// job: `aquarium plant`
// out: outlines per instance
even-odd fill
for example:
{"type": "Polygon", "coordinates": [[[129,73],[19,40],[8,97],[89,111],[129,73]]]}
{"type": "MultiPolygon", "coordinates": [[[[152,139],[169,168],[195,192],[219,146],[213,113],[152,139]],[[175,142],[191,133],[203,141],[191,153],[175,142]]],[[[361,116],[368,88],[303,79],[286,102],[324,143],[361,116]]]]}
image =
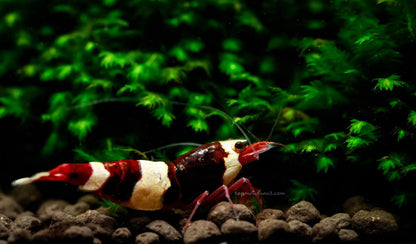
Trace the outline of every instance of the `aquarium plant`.
{"type": "MultiPolygon", "coordinates": [[[[261,188],[287,191],[285,200],[295,202],[301,200],[320,201],[333,195],[333,190],[325,187],[328,183],[341,185],[348,181],[348,186],[339,188],[343,194],[377,190],[371,197],[391,204],[397,208],[408,206],[416,200],[411,185],[415,184],[416,159],[413,151],[415,147],[416,111],[415,69],[411,66],[416,52],[416,3],[410,0],[380,0],[376,1],[344,0],[325,1],[321,0],[296,1],[280,0],[257,2],[239,0],[207,1],[146,1],[142,0],[120,1],[115,0],[89,1],[51,1],[41,4],[34,0],[1,1],[0,39],[0,121],[3,137],[2,168],[8,167],[2,174],[2,185],[7,185],[24,164],[30,170],[65,161],[112,160],[128,157],[165,159],[175,157],[163,155],[164,149],[151,154],[142,153],[153,148],[174,143],[190,142],[203,144],[210,141],[244,137],[236,125],[240,125],[251,141],[257,137],[287,144],[283,148],[266,159],[272,163],[252,167],[261,188]]],[[[178,154],[191,148],[173,148],[178,154]]]]}

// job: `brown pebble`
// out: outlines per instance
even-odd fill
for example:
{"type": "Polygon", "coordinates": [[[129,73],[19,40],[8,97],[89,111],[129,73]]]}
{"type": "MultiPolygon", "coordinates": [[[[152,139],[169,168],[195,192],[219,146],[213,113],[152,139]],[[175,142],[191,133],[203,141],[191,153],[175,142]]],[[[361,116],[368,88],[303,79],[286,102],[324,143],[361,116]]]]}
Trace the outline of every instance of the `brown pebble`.
{"type": "Polygon", "coordinates": [[[225,236],[228,242],[233,243],[251,243],[256,241],[257,237],[257,228],[254,224],[247,221],[237,221],[233,219],[228,219],[221,227],[221,231],[225,236]]]}
{"type": "Polygon", "coordinates": [[[282,220],[272,219],[266,219],[262,221],[261,221],[257,227],[258,227],[258,239],[263,242],[276,242],[284,240],[289,236],[290,232],[290,228],[288,223],[282,220]]]}
{"type": "Polygon", "coordinates": [[[53,224],[57,222],[75,222],[76,220],[77,219],[73,216],[69,214],[62,211],[57,211],[59,212],[54,213],[51,219],[51,224],[53,224]]]}
{"type": "Polygon", "coordinates": [[[352,218],[352,228],[361,234],[369,236],[369,235],[376,236],[380,236],[390,234],[398,230],[398,226],[395,219],[392,214],[383,210],[374,210],[370,211],[364,210],[359,210],[352,218]]]}
{"type": "Polygon", "coordinates": [[[37,215],[39,219],[43,222],[50,221],[54,215],[58,212],[62,212],[65,207],[69,205],[69,203],[63,200],[48,200],[41,204],[41,205],[37,211],[37,215]]]}
{"type": "Polygon", "coordinates": [[[360,242],[358,234],[353,230],[347,229],[340,229],[338,233],[339,240],[342,242],[360,242]]]}
{"type": "Polygon", "coordinates": [[[0,213],[12,219],[16,218],[23,210],[23,209],[13,198],[0,194],[0,213]]]}
{"type": "Polygon", "coordinates": [[[98,238],[94,237],[93,240],[93,244],[102,244],[102,241],[98,238]]]}
{"type": "Polygon", "coordinates": [[[35,214],[33,212],[29,211],[25,211],[21,213],[16,217],[23,216],[31,216],[35,217],[35,214]]]}
{"type": "Polygon", "coordinates": [[[56,239],[56,234],[54,230],[49,228],[47,229],[43,229],[37,232],[33,235],[33,241],[36,243],[45,243],[52,242],[52,240],[56,239]]]}
{"type": "Polygon", "coordinates": [[[278,219],[285,220],[285,216],[283,211],[278,209],[265,209],[258,213],[255,218],[256,220],[256,225],[258,225],[258,223],[266,219],[278,219]]]}
{"type": "Polygon", "coordinates": [[[101,214],[105,215],[110,216],[112,215],[112,211],[110,207],[107,207],[101,206],[97,208],[96,211],[101,214]]]}
{"type": "Polygon", "coordinates": [[[83,213],[90,209],[90,205],[88,203],[84,202],[80,201],[82,202],[78,202],[75,204],[66,206],[63,210],[63,212],[67,213],[73,216],[75,216],[83,213]]]}
{"type": "MultiPolygon", "coordinates": [[[[6,221],[0,221],[0,240],[3,239],[7,239],[8,236],[9,238],[9,232],[10,224],[8,223],[3,223],[6,221]]],[[[6,218],[10,220],[10,223],[12,223],[12,220],[6,217],[0,217],[0,219],[6,218]]]]}
{"type": "Polygon", "coordinates": [[[63,232],[63,238],[69,240],[76,242],[74,241],[80,241],[83,243],[90,243],[93,241],[94,235],[93,237],[93,232],[88,227],[82,226],[71,226],[63,232]]]}
{"type": "Polygon", "coordinates": [[[182,239],[181,235],[175,228],[165,221],[161,220],[155,220],[146,225],[146,228],[158,234],[165,240],[169,242],[176,242],[182,239]]]}
{"type": "Polygon", "coordinates": [[[21,228],[17,228],[12,231],[11,231],[7,240],[7,242],[11,244],[14,243],[27,243],[31,241],[32,237],[30,231],[21,228]]]}
{"type": "Polygon", "coordinates": [[[3,226],[7,231],[9,229],[13,221],[10,218],[3,214],[0,214],[0,228],[1,230],[3,226]]]}
{"type": "Polygon", "coordinates": [[[136,216],[129,219],[127,224],[129,228],[132,232],[133,234],[136,233],[140,233],[145,226],[152,221],[148,216],[144,215],[142,216],[136,216]]]}
{"type": "Polygon", "coordinates": [[[351,217],[346,213],[339,213],[332,215],[330,218],[334,220],[336,224],[336,226],[338,230],[342,229],[346,229],[351,227],[351,217]]]}
{"type": "Polygon", "coordinates": [[[9,235],[9,230],[12,223],[12,220],[5,216],[1,214],[0,215],[0,239],[7,239],[9,235]]]}
{"type": "Polygon", "coordinates": [[[17,228],[20,228],[28,230],[32,232],[39,230],[42,225],[42,221],[37,218],[32,216],[19,215],[15,220],[14,223],[17,228]]]}
{"type": "Polygon", "coordinates": [[[91,208],[95,208],[99,206],[100,206],[99,199],[95,196],[91,194],[88,194],[83,196],[78,199],[77,203],[83,202],[87,203],[90,207],[91,208]]]}
{"type": "Polygon", "coordinates": [[[199,220],[192,222],[186,230],[184,234],[184,243],[186,244],[205,243],[214,243],[218,242],[219,238],[221,235],[221,233],[219,229],[216,224],[210,221],[204,220],[199,220]]]}
{"type": "Polygon", "coordinates": [[[313,242],[324,241],[322,240],[328,241],[335,240],[338,234],[336,221],[334,219],[330,218],[326,218],[324,219],[323,219],[318,223],[313,226],[312,231],[312,238],[313,242]]]}
{"type": "Polygon", "coordinates": [[[351,216],[352,216],[357,212],[361,210],[371,210],[374,206],[366,200],[363,196],[357,195],[347,199],[343,204],[344,211],[350,215],[351,216]]]}
{"type": "Polygon", "coordinates": [[[131,240],[132,235],[129,229],[125,227],[120,227],[122,228],[117,228],[112,234],[111,240],[112,238],[113,243],[120,243],[120,244],[129,242],[130,238],[131,240]]]}
{"type": "Polygon", "coordinates": [[[103,229],[110,233],[112,233],[113,232],[115,228],[117,223],[116,223],[115,219],[109,216],[102,214],[95,210],[89,210],[84,213],[77,216],[76,215],[76,220],[88,224],[88,223],[100,225],[103,229]]]}
{"type": "Polygon", "coordinates": [[[159,243],[159,237],[156,233],[150,232],[145,232],[136,236],[135,241],[136,244],[155,244],[159,243]]]}
{"type": "Polygon", "coordinates": [[[35,184],[24,184],[26,185],[21,185],[13,187],[11,191],[11,194],[14,199],[22,206],[28,209],[33,210],[34,210],[34,207],[38,205],[41,199],[42,195],[38,188],[37,188],[35,184]]]}
{"type": "Polygon", "coordinates": [[[301,201],[296,204],[292,206],[287,210],[286,215],[286,220],[289,222],[293,220],[298,220],[304,223],[310,224],[314,224],[320,220],[320,214],[319,212],[312,203],[305,201],[301,201]]]}
{"type": "Polygon", "coordinates": [[[293,235],[295,239],[308,241],[309,240],[311,239],[312,233],[312,227],[309,226],[309,225],[298,220],[293,220],[288,223],[290,228],[290,231],[293,235]]]}
{"type": "Polygon", "coordinates": [[[86,226],[92,230],[94,237],[96,237],[100,239],[100,240],[107,241],[111,240],[112,234],[113,233],[109,228],[105,229],[101,226],[98,224],[88,223],[84,226],[86,226]]]}
{"type": "MultiPolygon", "coordinates": [[[[217,204],[211,208],[206,219],[213,222],[218,225],[216,226],[221,226],[226,220],[231,219],[235,219],[236,217],[232,208],[229,202],[224,201],[217,204]]],[[[242,204],[234,204],[234,208],[235,212],[237,215],[239,220],[243,220],[251,222],[255,221],[254,220],[254,216],[251,210],[246,206],[242,204]]]]}

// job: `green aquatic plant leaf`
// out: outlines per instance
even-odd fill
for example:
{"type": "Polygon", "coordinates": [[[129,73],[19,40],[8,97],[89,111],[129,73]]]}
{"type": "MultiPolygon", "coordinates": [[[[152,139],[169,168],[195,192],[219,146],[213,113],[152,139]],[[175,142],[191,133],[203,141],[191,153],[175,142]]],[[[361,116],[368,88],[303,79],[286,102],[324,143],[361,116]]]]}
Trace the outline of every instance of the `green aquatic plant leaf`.
{"type": "Polygon", "coordinates": [[[167,106],[160,106],[162,107],[158,107],[153,110],[153,114],[157,119],[161,120],[162,124],[168,127],[170,126],[175,118],[170,108],[169,110],[167,106]]]}
{"type": "Polygon", "coordinates": [[[198,118],[200,119],[194,119],[190,121],[189,120],[188,126],[192,128],[194,131],[199,132],[203,132],[203,131],[207,132],[209,131],[209,127],[207,122],[205,120],[198,118]]]}
{"type": "Polygon", "coordinates": [[[84,160],[88,162],[98,162],[99,160],[98,158],[92,155],[84,150],[80,148],[75,149],[73,151],[78,154],[78,156],[82,158],[84,160]]]}
{"type": "Polygon", "coordinates": [[[262,31],[263,31],[264,27],[259,19],[255,15],[252,11],[243,11],[239,17],[238,18],[239,22],[243,25],[248,26],[259,32],[262,31]]]}
{"type": "Polygon", "coordinates": [[[85,48],[85,51],[89,52],[93,50],[95,48],[96,44],[93,42],[91,41],[86,44],[84,50],[85,48]]]}
{"type": "Polygon", "coordinates": [[[372,142],[366,139],[359,137],[354,136],[350,136],[347,140],[346,138],[347,148],[348,148],[353,150],[359,148],[365,147],[370,145],[372,142]]]}
{"type": "Polygon", "coordinates": [[[66,78],[72,74],[74,70],[74,66],[72,65],[62,65],[58,67],[57,68],[57,76],[56,74],[57,79],[62,80],[66,78]]]}
{"type": "Polygon", "coordinates": [[[406,205],[408,201],[408,194],[406,193],[398,193],[400,194],[393,195],[390,199],[390,201],[394,203],[394,205],[395,205],[400,208],[406,205]]]}
{"type": "Polygon", "coordinates": [[[157,76],[152,72],[157,70],[157,68],[144,64],[134,64],[130,69],[130,70],[127,76],[129,78],[134,82],[147,81],[154,79],[157,77],[157,76]]]}
{"type": "Polygon", "coordinates": [[[368,122],[355,119],[352,119],[350,125],[349,130],[352,135],[347,138],[346,140],[347,146],[350,150],[354,150],[360,148],[362,148],[368,146],[372,144],[376,141],[378,137],[375,131],[377,128],[368,122]]]}
{"type": "Polygon", "coordinates": [[[21,22],[21,14],[18,12],[14,11],[9,13],[4,16],[4,19],[8,27],[12,27],[16,25],[20,20],[21,22]]]}
{"type": "Polygon", "coordinates": [[[324,139],[329,140],[339,141],[344,139],[345,137],[345,133],[343,132],[335,132],[328,134],[324,136],[324,139]]]}
{"type": "Polygon", "coordinates": [[[415,128],[416,124],[416,111],[412,110],[409,114],[408,118],[408,122],[412,124],[412,126],[414,126],[415,128]]]}
{"type": "Polygon", "coordinates": [[[77,136],[79,140],[81,140],[85,139],[88,133],[91,132],[93,126],[97,124],[96,118],[95,118],[91,116],[88,116],[83,118],[75,120],[71,120],[68,125],[68,129],[72,132],[74,136],[77,136]]]}
{"type": "Polygon", "coordinates": [[[50,106],[48,111],[49,112],[42,115],[42,120],[45,121],[51,121],[55,123],[61,122],[65,119],[69,112],[68,109],[70,102],[72,98],[71,94],[68,92],[58,92],[54,94],[53,94],[50,99],[50,106]]]}
{"type": "Polygon", "coordinates": [[[241,73],[245,70],[243,66],[237,62],[229,60],[222,60],[219,67],[221,71],[228,75],[236,75],[241,73]]]}
{"type": "Polygon", "coordinates": [[[314,133],[316,129],[316,128],[319,124],[319,122],[317,118],[310,118],[310,119],[294,122],[291,123],[285,128],[289,131],[296,137],[300,135],[301,134],[308,132],[310,133],[314,133]]]}
{"type": "MultiPolygon", "coordinates": [[[[18,118],[25,119],[29,115],[26,111],[28,110],[29,104],[27,104],[29,97],[31,89],[27,89],[16,87],[11,87],[7,88],[3,87],[0,87],[0,118],[8,116],[12,116],[18,118]]],[[[34,91],[36,90],[31,90],[34,91]]]]}
{"type": "Polygon", "coordinates": [[[377,168],[377,169],[382,170],[384,175],[387,177],[388,181],[399,180],[403,177],[402,170],[404,164],[403,162],[404,160],[402,156],[396,153],[392,153],[391,155],[385,156],[378,160],[380,162],[377,168]]]}
{"type": "Polygon", "coordinates": [[[174,18],[167,20],[167,22],[168,24],[173,26],[174,27],[179,27],[179,25],[184,24],[190,25],[194,22],[195,18],[195,14],[192,12],[183,12],[178,16],[174,18]]]}
{"type": "Polygon", "coordinates": [[[403,168],[402,172],[403,170],[403,173],[408,173],[408,172],[416,170],[416,163],[412,163],[412,164],[407,165],[403,168]]]}
{"type": "Polygon", "coordinates": [[[242,47],[241,48],[241,43],[238,39],[230,38],[229,39],[225,39],[222,43],[222,48],[227,51],[235,52],[240,51],[242,47]]]}
{"type": "Polygon", "coordinates": [[[340,92],[336,88],[331,86],[330,84],[324,83],[321,81],[316,80],[311,82],[310,81],[310,85],[301,86],[304,97],[304,102],[298,105],[301,108],[306,107],[312,109],[324,109],[343,104],[347,102],[347,98],[340,92]],[[313,107],[311,106],[313,103],[313,107]]]}
{"type": "Polygon", "coordinates": [[[41,73],[40,78],[42,81],[48,81],[53,80],[55,76],[56,70],[55,68],[47,68],[49,69],[46,69],[41,73]]]}
{"type": "Polygon", "coordinates": [[[257,76],[251,75],[251,74],[247,72],[243,72],[241,73],[237,72],[236,74],[232,74],[230,78],[230,81],[237,81],[244,80],[249,81],[256,85],[257,86],[261,86],[262,84],[262,83],[261,79],[257,76]]]}
{"type": "Polygon", "coordinates": [[[327,152],[338,149],[338,148],[342,148],[344,143],[345,133],[343,132],[333,132],[335,133],[331,133],[324,136],[324,140],[325,144],[323,151],[326,152],[327,152]]]}
{"type": "Polygon", "coordinates": [[[173,48],[169,51],[170,56],[174,57],[179,61],[184,62],[190,59],[187,53],[184,48],[180,47],[181,46],[177,46],[173,48]]]}
{"type": "Polygon", "coordinates": [[[375,90],[379,90],[381,91],[383,90],[388,91],[392,91],[394,87],[403,87],[407,86],[407,83],[403,81],[400,80],[400,76],[398,75],[393,74],[386,78],[377,78],[377,84],[374,88],[375,90]]]}
{"type": "Polygon", "coordinates": [[[330,157],[324,156],[320,156],[316,159],[316,163],[317,167],[316,169],[317,173],[324,171],[326,174],[328,171],[328,170],[330,167],[334,167],[334,161],[330,157]]]}
{"type": "Polygon", "coordinates": [[[339,145],[335,143],[328,143],[330,144],[326,144],[324,151],[324,152],[328,152],[336,149],[340,146],[339,145]]]}
{"type": "Polygon", "coordinates": [[[164,97],[160,94],[159,93],[147,92],[146,94],[141,96],[139,103],[135,104],[138,106],[143,106],[153,109],[160,106],[164,105],[166,102],[166,98],[164,97]]]}
{"type": "Polygon", "coordinates": [[[192,39],[190,40],[186,40],[180,45],[186,48],[185,49],[191,52],[198,53],[203,49],[205,45],[204,44],[201,40],[196,39],[192,39]]]}
{"type": "Polygon", "coordinates": [[[145,88],[143,84],[139,83],[136,83],[132,84],[127,84],[122,87],[117,91],[117,95],[122,95],[122,94],[127,92],[134,93],[139,93],[137,92],[145,90],[145,88]]]}
{"type": "Polygon", "coordinates": [[[100,199],[100,203],[104,208],[108,208],[111,215],[115,215],[120,211],[126,212],[128,211],[124,209],[119,205],[109,200],[102,198],[100,199]]]}
{"type": "Polygon", "coordinates": [[[325,146],[324,140],[319,138],[317,139],[311,139],[300,141],[302,142],[286,145],[286,147],[282,148],[285,151],[287,148],[289,151],[296,152],[308,153],[315,152],[321,152],[324,150],[325,146]]]}
{"type": "Polygon", "coordinates": [[[103,79],[92,79],[88,87],[86,88],[98,88],[98,87],[103,89],[104,90],[110,90],[112,88],[113,84],[113,82],[109,80],[103,79]]]}
{"type": "Polygon", "coordinates": [[[313,201],[314,201],[318,193],[318,191],[314,188],[310,186],[303,184],[298,181],[294,180],[291,180],[293,187],[289,189],[289,193],[288,197],[290,202],[292,203],[296,203],[302,200],[313,201]]]}
{"type": "Polygon", "coordinates": [[[376,128],[376,127],[369,123],[365,121],[361,121],[356,119],[352,119],[351,122],[350,128],[349,129],[350,133],[355,134],[361,135],[366,134],[373,132],[376,128]]]}
{"type": "Polygon", "coordinates": [[[199,68],[205,71],[205,73],[209,76],[211,75],[211,71],[212,67],[211,66],[211,62],[210,62],[206,60],[188,60],[183,67],[184,71],[189,72],[196,70],[199,68]]]}
{"type": "Polygon", "coordinates": [[[122,68],[127,64],[127,60],[125,59],[123,54],[119,54],[110,52],[108,51],[104,51],[99,54],[99,56],[101,59],[101,66],[102,66],[107,69],[112,68],[117,66],[121,68],[122,68]]]}
{"type": "Polygon", "coordinates": [[[161,77],[163,82],[167,83],[172,82],[179,83],[181,82],[187,77],[185,71],[181,68],[183,67],[167,67],[169,68],[164,68],[162,71],[161,77]]]}
{"type": "Polygon", "coordinates": [[[397,131],[397,141],[400,141],[405,138],[405,137],[408,132],[406,130],[400,129],[398,130],[397,131]]]}
{"type": "Polygon", "coordinates": [[[402,173],[398,170],[393,170],[395,171],[390,171],[390,172],[386,174],[387,178],[389,182],[396,180],[400,180],[403,176],[402,173]]]}
{"type": "Polygon", "coordinates": [[[62,141],[62,140],[59,139],[59,133],[55,130],[51,132],[44,145],[42,149],[42,155],[46,156],[50,156],[52,153],[58,149],[62,148],[64,145],[62,141]]]}

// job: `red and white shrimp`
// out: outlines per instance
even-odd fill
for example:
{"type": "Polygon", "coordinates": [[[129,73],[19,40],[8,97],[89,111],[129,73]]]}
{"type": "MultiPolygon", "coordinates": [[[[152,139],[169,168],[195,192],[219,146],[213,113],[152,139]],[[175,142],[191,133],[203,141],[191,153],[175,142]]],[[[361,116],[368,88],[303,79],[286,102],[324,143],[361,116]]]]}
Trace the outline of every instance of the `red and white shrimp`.
{"type": "Polygon", "coordinates": [[[126,207],[139,210],[156,210],[168,208],[194,208],[188,220],[187,226],[199,205],[216,202],[226,197],[230,200],[229,193],[243,188],[254,193],[254,189],[246,178],[235,181],[243,165],[259,159],[259,154],[281,144],[266,141],[245,145],[246,140],[227,140],[206,144],[198,147],[179,157],[172,162],[140,160],[125,160],[113,161],[102,163],[98,162],[67,164],[62,164],[50,171],[37,173],[31,177],[16,180],[11,184],[15,186],[40,181],[60,181],[78,185],[81,190],[90,192],[126,207]]]}

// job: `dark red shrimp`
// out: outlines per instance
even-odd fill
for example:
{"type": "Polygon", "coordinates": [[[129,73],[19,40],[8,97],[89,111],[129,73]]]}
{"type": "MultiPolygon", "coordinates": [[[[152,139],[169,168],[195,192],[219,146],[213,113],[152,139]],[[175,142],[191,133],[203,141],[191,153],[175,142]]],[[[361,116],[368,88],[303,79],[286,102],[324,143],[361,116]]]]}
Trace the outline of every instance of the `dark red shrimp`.
{"type": "Polygon", "coordinates": [[[248,192],[255,192],[247,178],[234,181],[244,165],[259,159],[259,154],[281,144],[267,141],[259,142],[249,145],[245,145],[245,140],[228,140],[210,143],[200,146],[181,156],[172,162],[140,160],[126,160],[112,161],[103,163],[97,162],[69,164],[65,163],[49,171],[37,173],[31,177],[16,180],[11,184],[15,186],[38,181],[61,181],[76,185],[82,190],[94,193],[99,196],[133,209],[144,210],[157,210],[165,208],[194,208],[188,223],[199,205],[220,201],[225,196],[230,200],[229,193],[245,187],[248,192]]]}

